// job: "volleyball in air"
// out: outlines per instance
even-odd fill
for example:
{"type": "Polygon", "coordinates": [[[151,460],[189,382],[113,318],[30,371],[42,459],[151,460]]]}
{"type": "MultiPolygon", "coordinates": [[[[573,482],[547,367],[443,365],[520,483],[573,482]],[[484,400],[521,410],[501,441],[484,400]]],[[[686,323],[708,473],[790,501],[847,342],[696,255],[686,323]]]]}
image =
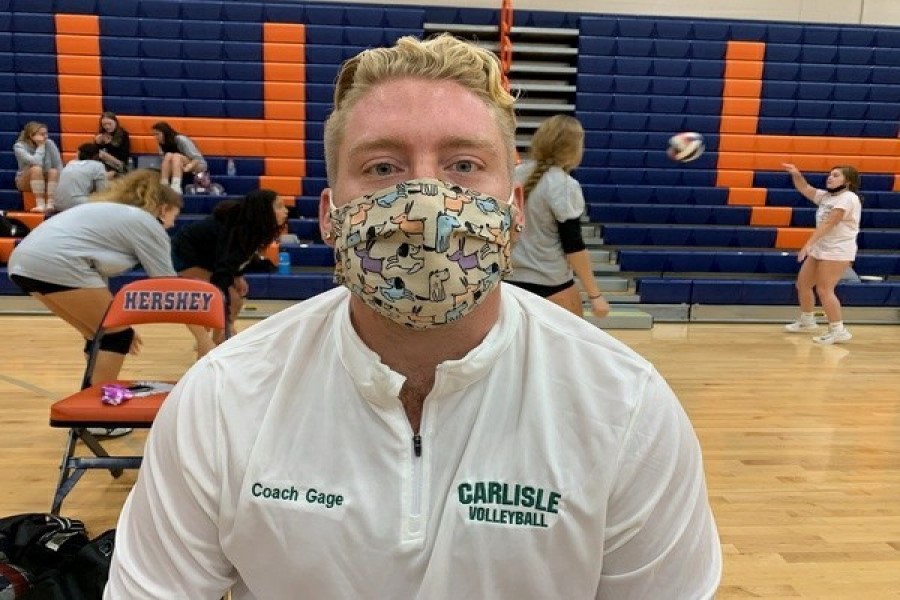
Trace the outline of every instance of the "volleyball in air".
{"type": "Polygon", "coordinates": [[[702,155],[705,150],[705,144],[703,136],[699,133],[695,132],[683,132],[673,136],[669,139],[667,153],[670,158],[681,163],[687,163],[696,160],[702,155]]]}

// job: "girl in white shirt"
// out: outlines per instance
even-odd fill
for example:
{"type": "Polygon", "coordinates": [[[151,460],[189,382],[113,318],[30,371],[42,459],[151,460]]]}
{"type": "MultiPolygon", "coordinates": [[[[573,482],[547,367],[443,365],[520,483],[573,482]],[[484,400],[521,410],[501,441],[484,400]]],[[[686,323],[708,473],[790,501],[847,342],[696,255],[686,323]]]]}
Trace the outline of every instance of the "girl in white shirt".
{"type": "Polygon", "coordinates": [[[858,195],[860,180],[859,172],[853,166],[836,166],[830,172],[826,181],[826,190],[817,189],[810,185],[793,164],[784,164],[786,171],[791,175],[793,184],[801,194],[818,206],[816,214],[816,230],[798,253],[798,262],[803,262],[796,284],[801,312],[800,320],[784,326],[788,332],[814,331],[817,327],[814,317],[815,294],[817,294],[829,323],[829,330],[826,334],[812,338],[814,342],[826,345],[849,342],[852,336],[844,326],[841,314],[841,304],[835,293],[835,288],[841,276],[854,261],[857,251],[857,240],[861,215],[861,200],[858,195]]]}

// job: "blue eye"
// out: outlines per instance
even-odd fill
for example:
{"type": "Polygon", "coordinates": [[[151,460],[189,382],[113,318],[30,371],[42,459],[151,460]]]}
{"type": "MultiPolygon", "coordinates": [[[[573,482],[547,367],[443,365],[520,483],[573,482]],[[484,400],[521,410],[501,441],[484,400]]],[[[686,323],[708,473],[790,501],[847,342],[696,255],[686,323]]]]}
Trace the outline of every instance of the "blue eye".
{"type": "Polygon", "coordinates": [[[386,163],[380,163],[371,167],[371,171],[376,175],[381,176],[386,176],[390,175],[394,173],[394,169],[393,165],[386,163]]]}
{"type": "Polygon", "coordinates": [[[456,162],[454,166],[456,171],[464,173],[470,173],[475,170],[475,166],[473,162],[468,160],[463,160],[456,162]]]}

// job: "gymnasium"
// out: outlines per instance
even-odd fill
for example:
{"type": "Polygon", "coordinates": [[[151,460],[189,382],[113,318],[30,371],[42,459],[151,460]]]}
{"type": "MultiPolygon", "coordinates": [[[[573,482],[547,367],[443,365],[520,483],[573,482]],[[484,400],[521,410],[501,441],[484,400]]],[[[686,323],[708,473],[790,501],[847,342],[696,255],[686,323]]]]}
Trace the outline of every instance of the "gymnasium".
{"type": "MultiPolygon", "coordinates": [[[[535,129],[555,113],[575,116],[585,128],[584,159],[574,172],[587,202],[581,228],[598,283],[612,309],[607,317],[584,317],[650,360],[675,390],[697,433],[725,560],[718,598],[814,599],[900,598],[900,77],[900,4],[895,0],[701,0],[690,2],[610,0],[433,0],[419,3],[262,0],[0,0],[0,210],[32,231],[51,217],[34,211],[35,197],[16,189],[13,144],[27,121],[45,122],[66,163],[97,133],[100,114],[113,111],[130,135],[135,158],[159,155],[151,125],[164,120],[196,142],[225,196],[187,192],[175,229],[207,217],[219,201],[261,188],[273,189],[290,209],[286,235],[264,253],[272,267],[245,274],[250,292],[237,325],[240,332],[284,308],[333,288],[334,253],[318,229],[320,194],[327,185],[322,141],[340,64],[365,49],[445,32],[476,41],[499,55],[516,101],[518,150],[525,158],[535,129]],[[836,288],[852,342],[825,346],[783,328],[798,316],[797,255],[816,228],[816,206],[796,190],[783,164],[795,164],[817,189],[836,165],[853,165],[861,175],[862,208],[857,257],[836,288]],[[667,153],[670,137],[685,132],[700,134],[706,150],[694,160],[679,163],[667,153]]],[[[21,235],[0,240],[0,516],[51,510],[69,429],[50,425],[51,404],[78,391],[85,365],[78,334],[10,282],[5,264],[21,235]]],[[[84,520],[94,535],[113,527],[137,473],[131,469],[114,477],[102,467],[75,477],[60,514],[84,520]]],[[[175,381],[195,362],[194,347],[183,326],[138,325],[145,347],[125,363],[122,379],[175,381]]],[[[131,296],[135,307],[207,304],[203,291],[131,296]]],[[[102,441],[110,453],[140,457],[147,431],[102,441]]],[[[114,290],[147,277],[139,268],[109,281],[114,290]]]]}

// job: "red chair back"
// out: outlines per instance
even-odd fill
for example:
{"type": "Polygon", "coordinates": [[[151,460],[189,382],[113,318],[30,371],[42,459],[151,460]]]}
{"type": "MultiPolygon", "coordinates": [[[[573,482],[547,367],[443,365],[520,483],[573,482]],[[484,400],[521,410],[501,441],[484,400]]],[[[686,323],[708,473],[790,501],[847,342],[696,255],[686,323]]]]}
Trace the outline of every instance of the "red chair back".
{"type": "Polygon", "coordinates": [[[159,277],[136,281],[125,285],[116,293],[101,325],[103,329],[150,323],[176,323],[196,325],[217,329],[224,329],[226,321],[225,303],[222,292],[215,286],[207,282],[180,277],[159,277]]]}

